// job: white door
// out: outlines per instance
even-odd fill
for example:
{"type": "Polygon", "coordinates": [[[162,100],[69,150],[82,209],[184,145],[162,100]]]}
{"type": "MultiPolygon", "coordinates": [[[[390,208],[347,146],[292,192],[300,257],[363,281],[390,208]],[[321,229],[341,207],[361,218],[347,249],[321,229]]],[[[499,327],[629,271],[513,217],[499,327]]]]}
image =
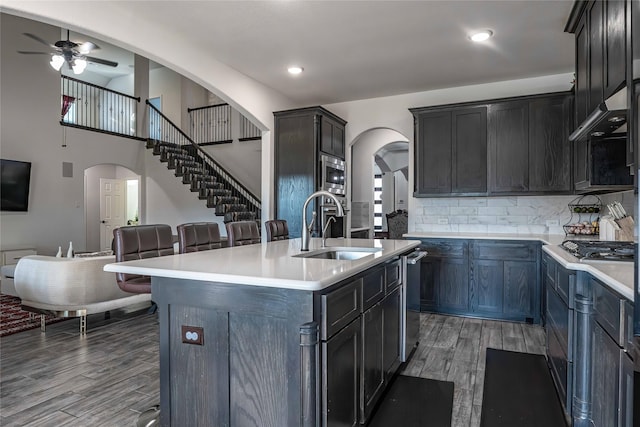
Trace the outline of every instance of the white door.
{"type": "Polygon", "coordinates": [[[110,179],[100,178],[100,244],[101,250],[110,250],[113,237],[113,229],[125,225],[126,191],[126,180],[110,179]]]}

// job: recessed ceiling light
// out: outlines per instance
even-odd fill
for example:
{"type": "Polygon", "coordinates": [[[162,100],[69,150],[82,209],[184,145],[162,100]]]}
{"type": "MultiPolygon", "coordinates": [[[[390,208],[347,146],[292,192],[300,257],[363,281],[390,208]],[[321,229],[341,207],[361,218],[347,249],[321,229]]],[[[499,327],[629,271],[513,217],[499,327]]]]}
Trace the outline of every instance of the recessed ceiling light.
{"type": "Polygon", "coordinates": [[[490,30],[482,30],[469,35],[469,39],[475,42],[482,42],[487,40],[493,36],[493,32],[490,30]]]}
{"type": "Polygon", "coordinates": [[[299,66],[292,66],[288,67],[288,72],[291,74],[296,75],[302,73],[303,70],[305,70],[301,67],[299,66]]]}

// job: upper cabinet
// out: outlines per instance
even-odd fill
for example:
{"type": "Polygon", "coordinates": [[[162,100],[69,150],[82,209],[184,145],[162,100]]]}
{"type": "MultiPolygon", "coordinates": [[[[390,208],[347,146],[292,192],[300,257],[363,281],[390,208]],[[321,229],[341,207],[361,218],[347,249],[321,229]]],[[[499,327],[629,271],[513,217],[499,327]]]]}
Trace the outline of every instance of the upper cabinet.
{"type": "Polygon", "coordinates": [[[415,117],[415,198],[438,195],[488,195],[567,193],[572,191],[571,157],[572,151],[567,139],[569,131],[573,127],[572,112],[572,95],[568,93],[513,98],[491,102],[434,108],[411,109],[415,117]]]}
{"type": "Polygon", "coordinates": [[[576,53],[575,112],[576,124],[580,124],[598,105],[625,85],[627,74],[627,5],[625,0],[593,0],[589,1],[576,1],[564,31],[575,33],[576,53]]]}
{"type": "Polygon", "coordinates": [[[414,110],[416,131],[415,174],[415,195],[481,193],[487,192],[486,162],[487,149],[486,130],[486,107],[474,107],[472,108],[458,108],[435,110],[414,110]]]}
{"type": "Polygon", "coordinates": [[[332,118],[327,115],[322,115],[320,118],[321,122],[320,131],[321,131],[320,142],[320,151],[339,158],[343,160],[345,159],[345,122],[339,119],[332,118]]]}

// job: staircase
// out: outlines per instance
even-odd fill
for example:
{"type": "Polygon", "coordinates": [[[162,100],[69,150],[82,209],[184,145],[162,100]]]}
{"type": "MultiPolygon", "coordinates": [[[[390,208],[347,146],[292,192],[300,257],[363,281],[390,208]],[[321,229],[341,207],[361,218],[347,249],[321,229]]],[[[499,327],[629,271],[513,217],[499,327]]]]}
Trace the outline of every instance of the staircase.
{"type": "Polygon", "coordinates": [[[167,164],[167,168],[174,171],[174,175],[182,180],[182,183],[188,185],[191,191],[197,193],[199,200],[206,200],[206,206],[215,210],[215,215],[224,217],[224,223],[235,221],[254,220],[259,221],[261,212],[261,205],[260,200],[233,177],[207,153],[147,100],[146,102],[150,126],[150,136],[147,142],[147,148],[153,150],[153,154],[159,157],[160,161],[167,164]]]}

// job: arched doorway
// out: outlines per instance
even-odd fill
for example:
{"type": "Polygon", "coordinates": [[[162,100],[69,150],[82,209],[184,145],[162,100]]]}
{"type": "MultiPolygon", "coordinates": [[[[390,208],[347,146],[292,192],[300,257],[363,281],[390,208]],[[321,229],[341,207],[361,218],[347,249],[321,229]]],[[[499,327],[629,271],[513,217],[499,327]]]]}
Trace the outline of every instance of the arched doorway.
{"type": "MultiPolygon", "coordinates": [[[[408,149],[408,138],[399,132],[386,128],[376,128],[365,131],[356,138],[351,146],[351,170],[350,179],[351,205],[350,226],[351,232],[366,230],[369,238],[374,236],[375,213],[379,213],[381,218],[384,214],[381,203],[376,203],[375,196],[376,189],[375,179],[376,171],[382,172],[376,161],[376,155],[384,164],[383,168],[389,172],[402,171],[399,173],[407,177],[409,156],[408,149]],[[380,205],[380,212],[374,212],[375,205],[380,205]]],[[[401,199],[408,204],[408,194],[401,199]]]]}
{"type": "Polygon", "coordinates": [[[85,202],[86,246],[87,251],[107,250],[111,248],[112,229],[124,225],[137,224],[140,217],[140,176],[127,168],[113,164],[99,164],[84,170],[85,202]]]}
{"type": "Polygon", "coordinates": [[[407,142],[392,142],[379,149],[374,155],[374,234],[383,235],[387,230],[386,215],[399,210],[407,211],[408,205],[408,164],[409,158],[407,142]]]}

